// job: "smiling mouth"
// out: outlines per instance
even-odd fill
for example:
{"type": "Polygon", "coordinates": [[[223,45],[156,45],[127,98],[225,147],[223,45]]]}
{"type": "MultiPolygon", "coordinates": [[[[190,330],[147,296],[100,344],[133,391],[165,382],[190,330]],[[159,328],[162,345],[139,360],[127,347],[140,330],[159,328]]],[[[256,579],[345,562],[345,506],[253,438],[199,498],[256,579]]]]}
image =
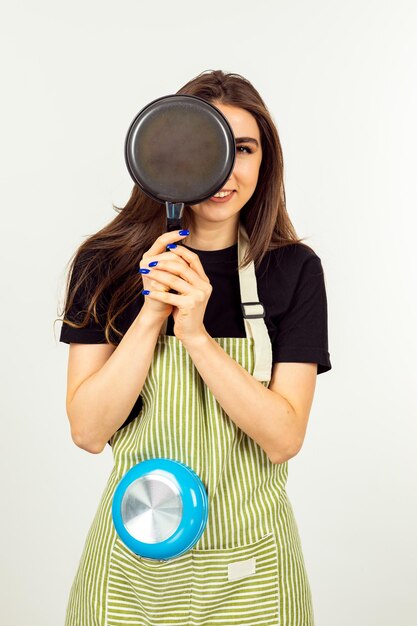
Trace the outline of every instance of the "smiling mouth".
{"type": "Polygon", "coordinates": [[[225,195],[220,196],[216,195],[213,196],[208,199],[213,202],[218,203],[225,202],[229,200],[233,197],[236,192],[235,190],[231,190],[230,192],[225,195]]]}
{"type": "Polygon", "coordinates": [[[236,190],[230,189],[222,189],[213,196],[214,197],[224,197],[228,195],[234,191],[236,190]]]}

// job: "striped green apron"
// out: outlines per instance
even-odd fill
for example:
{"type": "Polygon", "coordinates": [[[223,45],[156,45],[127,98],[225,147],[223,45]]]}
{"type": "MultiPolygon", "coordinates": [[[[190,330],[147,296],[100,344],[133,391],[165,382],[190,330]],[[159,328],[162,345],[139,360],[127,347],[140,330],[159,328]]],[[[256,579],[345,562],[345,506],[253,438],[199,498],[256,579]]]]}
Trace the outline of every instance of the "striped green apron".
{"type": "MultiPolygon", "coordinates": [[[[137,418],[113,435],[111,442],[115,462],[90,529],[69,596],[65,626],[160,626],[256,625],[293,626],[314,626],[312,600],[298,530],[286,489],[288,462],[274,465],[260,446],[240,429],[226,414],[202,379],[182,343],[175,336],[165,335],[167,324],[165,320],[157,341],[152,362],[142,390],[143,406],[137,418]],[[115,532],[111,514],[112,497],[118,482],[133,465],[156,456],[184,462],[199,475],[208,493],[209,514],[205,530],[193,548],[179,557],[163,562],[143,559],[128,549],[115,532]]],[[[253,262],[239,273],[246,338],[215,337],[221,348],[265,386],[269,386],[272,364],[272,351],[269,335],[262,314],[263,308],[259,303],[253,262]]],[[[240,224],[238,236],[238,259],[242,261],[248,241],[244,227],[240,224]]]]}

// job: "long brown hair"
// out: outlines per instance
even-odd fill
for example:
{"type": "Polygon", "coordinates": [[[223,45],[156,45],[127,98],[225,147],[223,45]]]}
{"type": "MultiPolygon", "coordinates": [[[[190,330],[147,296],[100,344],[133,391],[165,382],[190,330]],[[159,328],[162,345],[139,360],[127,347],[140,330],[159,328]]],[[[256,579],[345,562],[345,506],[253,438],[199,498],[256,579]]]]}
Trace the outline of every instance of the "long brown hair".
{"type": "MultiPolygon", "coordinates": [[[[63,321],[73,328],[85,328],[92,316],[98,324],[98,310],[104,311],[106,341],[116,345],[124,335],[117,327],[117,319],[140,293],[143,287],[142,275],[138,271],[142,256],[166,229],[166,213],[164,205],[151,199],[135,184],[127,204],[122,208],[112,205],[118,214],[108,225],[89,237],[81,244],[73,255],[67,279],[63,321]],[[74,322],[66,317],[79,287],[87,294],[86,307],[82,321],[74,322]],[[78,280],[70,280],[76,263],[78,280]],[[114,332],[117,338],[113,342],[110,331],[114,332]]],[[[249,240],[248,251],[241,268],[253,260],[256,269],[268,251],[296,243],[312,250],[298,238],[287,212],[284,182],[283,154],[277,130],[269,112],[259,93],[247,79],[237,73],[226,73],[220,70],[207,70],[185,84],[177,93],[199,96],[211,103],[217,102],[245,109],[255,117],[260,131],[262,156],[257,185],[252,196],[240,211],[240,220],[244,224],[249,240]]],[[[193,214],[189,206],[184,205],[181,227],[192,230],[193,214]]]]}

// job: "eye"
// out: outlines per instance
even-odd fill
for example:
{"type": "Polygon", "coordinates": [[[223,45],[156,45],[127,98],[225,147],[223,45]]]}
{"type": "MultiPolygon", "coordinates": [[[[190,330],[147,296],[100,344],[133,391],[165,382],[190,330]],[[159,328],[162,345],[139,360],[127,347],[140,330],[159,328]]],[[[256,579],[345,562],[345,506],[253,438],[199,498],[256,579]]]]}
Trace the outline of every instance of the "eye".
{"type": "Polygon", "coordinates": [[[237,147],[237,150],[241,149],[246,150],[247,150],[250,155],[253,152],[251,148],[249,146],[243,145],[241,145],[237,147]]]}

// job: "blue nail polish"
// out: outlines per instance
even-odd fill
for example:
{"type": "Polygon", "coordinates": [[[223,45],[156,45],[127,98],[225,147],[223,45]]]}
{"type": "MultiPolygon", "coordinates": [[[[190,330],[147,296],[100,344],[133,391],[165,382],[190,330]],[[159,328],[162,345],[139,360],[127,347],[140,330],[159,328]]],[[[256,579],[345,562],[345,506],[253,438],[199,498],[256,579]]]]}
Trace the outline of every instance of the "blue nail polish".
{"type": "Polygon", "coordinates": [[[180,236],[189,235],[190,233],[190,231],[186,229],[184,230],[180,230],[179,233],[180,236]]]}
{"type": "Polygon", "coordinates": [[[143,274],[147,274],[151,271],[150,270],[145,268],[141,268],[140,270],[139,268],[139,273],[143,274]]]}
{"type": "Polygon", "coordinates": [[[148,265],[148,267],[155,267],[158,263],[158,261],[153,261],[155,262],[150,262],[148,265]]]}
{"type": "Polygon", "coordinates": [[[149,295],[150,293],[150,291],[148,290],[142,290],[141,294],[142,293],[144,295],[149,295]]]}
{"type": "Polygon", "coordinates": [[[166,245],[167,249],[172,249],[177,247],[177,244],[173,243],[172,243],[170,244],[168,244],[167,247],[166,245]]]}

